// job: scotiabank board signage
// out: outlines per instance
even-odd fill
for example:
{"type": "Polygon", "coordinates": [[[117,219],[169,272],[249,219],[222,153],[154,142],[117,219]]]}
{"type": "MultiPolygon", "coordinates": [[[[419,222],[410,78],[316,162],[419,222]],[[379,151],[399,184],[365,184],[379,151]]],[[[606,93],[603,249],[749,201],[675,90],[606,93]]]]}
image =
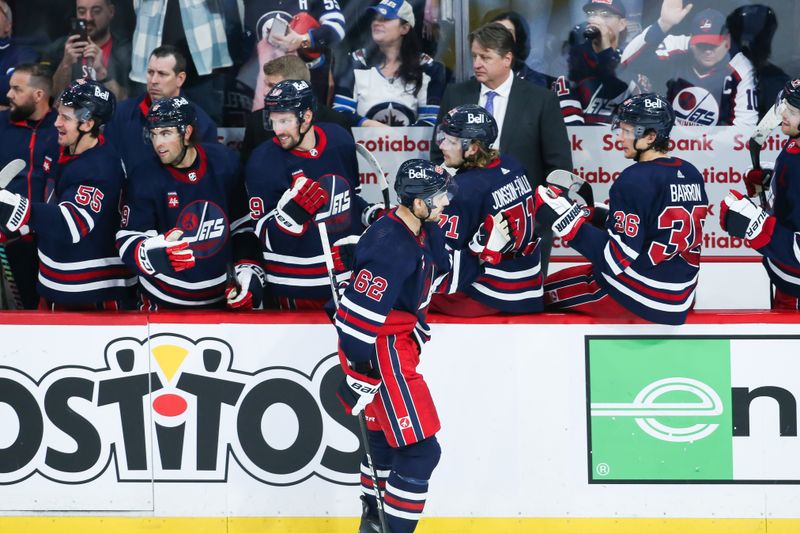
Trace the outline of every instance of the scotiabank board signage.
{"type": "MultiPolygon", "coordinates": [[[[430,386],[442,423],[442,459],[431,480],[426,517],[507,517],[509,521],[547,517],[662,517],[794,517],[798,508],[784,485],[800,484],[796,397],[800,394],[800,333],[794,323],[771,323],[767,314],[728,324],[732,316],[709,316],[680,328],[635,324],[565,323],[557,316],[464,323],[433,323],[433,340],[424,347],[420,369],[430,386]]],[[[247,517],[351,517],[359,515],[359,441],[356,420],[343,413],[334,394],[341,375],[331,349],[336,341],[333,328],[320,317],[276,320],[272,314],[254,314],[233,320],[227,315],[203,315],[199,324],[190,318],[118,321],[109,326],[89,315],[77,320],[0,325],[0,510],[8,513],[128,511],[152,516],[247,517]]]]}

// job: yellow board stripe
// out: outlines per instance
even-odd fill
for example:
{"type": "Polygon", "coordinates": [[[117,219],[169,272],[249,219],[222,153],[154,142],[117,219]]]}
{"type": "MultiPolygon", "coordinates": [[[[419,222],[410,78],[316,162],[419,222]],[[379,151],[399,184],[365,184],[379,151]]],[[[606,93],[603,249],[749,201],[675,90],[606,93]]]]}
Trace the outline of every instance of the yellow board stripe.
{"type": "MultiPolygon", "coordinates": [[[[33,517],[0,517],[0,532],[5,533],[252,533],[351,533],[357,529],[359,520],[351,518],[204,517],[200,518],[84,517],[42,516],[33,517]]],[[[423,518],[416,531],[420,533],[519,533],[523,532],[552,533],[673,533],[759,533],[794,533],[800,531],[800,519],[653,519],[561,518],[423,518]]]]}

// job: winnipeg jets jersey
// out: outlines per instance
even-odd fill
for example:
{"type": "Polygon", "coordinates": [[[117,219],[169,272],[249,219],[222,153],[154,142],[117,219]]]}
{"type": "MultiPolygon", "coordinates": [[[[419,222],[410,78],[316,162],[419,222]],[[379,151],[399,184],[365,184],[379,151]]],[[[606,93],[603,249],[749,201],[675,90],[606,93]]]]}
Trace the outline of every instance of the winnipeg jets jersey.
{"type": "Polygon", "coordinates": [[[252,232],[251,222],[246,207],[244,187],[239,170],[238,157],[226,147],[213,143],[196,146],[198,155],[192,168],[179,169],[150,160],[132,168],[128,179],[120,229],[116,236],[119,254],[130,267],[138,272],[143,305],[167,308],[193,308],[214,307],[221,304],[227,281],[227,265],[233,261],[232,242],[233,237],[244,239],[248,231],[252,232]],[[137,249],[145,239],[165,233],[174,227],[183,231],[183,238],[189,240],[196,262],[195,267],[176,273],[144,274],[138,266],[137,249]]]}
{"type": "Polygon", "coordinates": [[[246,166],[245,173],[251,217],[256,221],[256,233],[261,243],[267,280],[274,295],[281,297],[321,300],[329,299],[331,293],[317,224],[310,223],[301,235],[290,234],[281,228],[274,215],[279,199],[293,185],[293,176],[300,176],[319,181],[332,193],[327,205],[322,207],[321,212],[332,210],[338,212],[326,224],[331,244],[343,237],[362,234],[361,214],[368,204],[358,195],[360,186],[354,141],[346,131],[338,125],[322,123],[313,126],[317,141],[315,148],[310,151],[284,150],[276,139],[267,140],[254,150],[246,166]]]}
{"type": "Polygon", "coordinates": [[[486,265],[485,272],[477,278],[468,278],[456,271],[454,275],[458,289],[483,304],[501,311],[516,313],[538,312],[543,310],[541,260],[538,238],[534,233],[534,200],[530,184],[522,167],[511,156],[503,155],[484,168],[459,171],[454,178],[459,190],[443,213],[440,223],[450,246],[455,249],[468,251],[470,243],[488,215],[503,213],[508,217],[515,235],[515,244],[498,265],[486,265]]]}
{"type": "Polygon", "coordinates": [[[376,120],[390,126],[435,125],[441,99],[445,86],[445,75],[444,66],[425,54],[421,54],[420,61],[423,70],[422,83],[418,92],[414,93],[414,84],[405,82],[399,78],[386,78],[381,72],[378,65],[369,64],[365,52],[361,49],[351,54],[336,76],[337,82],[333,105],[333,110],[357,115],[360,121],[367,119],[376,120]]]}
{"type": "Polygon", "coordinates": [[[605,232],[585,222],[569,244],[592,263],[596,280],[620,304],[643,319],[663,324],[682,324],[693,303],[700,261],[704,220],[708,212],[708,201],[702,176],[693,165],[680,159],[669,157],[635,164],[624,170],[609,191],[609,212],[605,232]]]}
{"type": "Polygon", "coordinates": [[[635,80],[643,73],[647,80],[643,90],[666,93],[675,111],[677,124],[713,126],[718,125],[735,125],[745,127],[755,127],[758,121],[758,107],[754,68],[748,59],[741,53],[725,59],[706,72],[699,72],[694,65],[692,53],[689,47],[690,36],[665,35],[655,23],[632,40],[623,52],[623,66],[627,75],[635,80]]]}

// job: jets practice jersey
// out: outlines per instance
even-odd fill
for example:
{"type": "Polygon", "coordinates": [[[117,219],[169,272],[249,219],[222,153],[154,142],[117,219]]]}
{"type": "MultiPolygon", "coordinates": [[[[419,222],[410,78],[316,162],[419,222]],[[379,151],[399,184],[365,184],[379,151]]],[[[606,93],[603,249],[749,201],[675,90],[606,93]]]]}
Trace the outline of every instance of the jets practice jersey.
{"type": "Polygon", "coordinates": [[[37,234],[39,261],[38,293],[49,302],[68,306],[92,304],[110,300],[126,300],[136,282],[136,278],[120,259],[114,246],[114,236],[119,226],[119,201],[125,175],[118,155],[101,135],[96,146],[78,155],[70,155],[62,150],[57,163],[45,171],[45,202],[32,202],[29,226],[37,234]]]}
{"type": "Polygon", "coordinates": [[[718,125],[734,125],[746,127],[755,127],[758,121],[758,107],[755,83],[755,73],[751,62],[741,53],[726,58],[706,72],[697,72],[689,45],[690,36],[665,35],[655,23],[632,40],[625,49],[623,56],[623,65],[627,75],[644,84],[643,91],[665,92],[675,111],[677,124],[713,126],[718,125]],[[637,78],[639,74],[645,75],[647,82],[637,78]]]}
{"type": "Polygon", "coordinates": [[[139,273],[139,281],[145,305],[149,299],[159,307],[173,308],[178,307],[193,308],[217,306],[222,300],[227,280],[227,266],[233,259],[232,238],[245,240],[249,231],[252,238],[252,230],[237,156],[229,149],[216,143],[196,146],[198,154],[193,165],[185,169],[178,169],[149,159],[130,170],[123,209],[121,226],[117,236],[119,254],[129,266],[139,273]],[[196,263],[194,267],[177,273],[144,274],[138,266],[137,249],[146,238],[166,233],[174,227],[183,231],[183,238],[190,241],[196,263]]]}
{"type": "Polygon", "coordinates": [[[702,243],[703,223],[708,211],[708,201],[702,176],[693,165],[680,159],[668,157],[635,164],[624,170],[609,191],[609,213],[605,232],[585,222],[569,244],[592,263],[597,281],[620,304],[643,319],[663,324],[682,324],[693,302],[698,275],[702,243]]]}
{"type": "Polygon", "coordinates": [[[488,215],[504,213],[511,223],[516,239],[513,247],[498,265],[486,265],[484,274],[476,279],[463,276],[456,270],[453,274],[454,282],[458,289],[483,304],[501,311],[517,313],[538,312],[543,310],[541,260],[538,239],[534,234],[534,200],[531,188],[525,172],[518,162],[508,155],[503,155],[484,168],[478,169],[459,170],[455,177],[458,191],[442,215],[441,222],[448,243],[453,249],[468,250],[470,243],[488,215]]]}
{"type": "Polygon", "coordinates": [[[364,228],[360,217],[367,204],[358,194],[360,186],[354,141],[347,131],[338,125],[323,123],[312,126],[318,142],[312,151],[284,150],[276,139],[265,141],[254,150],[246,166],[245,172],[251,217],[256,221],[256,233],[261,243],[267,280],[274,295],[281,297],[321,300],[330,298],[330,288],[317,226],[312,222],[301,235],[290,234],[280,227],[274,215],[279,199],[292,186],[294,177],[301,176],[321,182],[327,190],[332,192],[330,201],[319,212],[337,211],[326,223],[331,244],[343,237],[362,234],[364,228]]]}

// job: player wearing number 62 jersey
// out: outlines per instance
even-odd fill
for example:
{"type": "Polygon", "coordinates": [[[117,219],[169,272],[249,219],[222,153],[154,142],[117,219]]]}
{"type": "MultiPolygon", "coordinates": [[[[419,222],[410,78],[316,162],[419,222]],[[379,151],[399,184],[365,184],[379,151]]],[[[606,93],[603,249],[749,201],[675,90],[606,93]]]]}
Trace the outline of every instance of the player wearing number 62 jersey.
{"type": "Polygon", "coordinates": [[[443,116],[436,135],[446,165],[458,169],[454,179],[459,191],[444,211],[440,222],[450,247],[480,256],[488,263],[482,275],[477,278],[467,278],[457,271],[453,272],[453,294],[435,294],[431,310],[449,315],[464,316],[476,316],[496,314],[500,312],[519,313],[539,312],[543,310],[541,260],[537,237],[534,233],[534,197],[525,171],[516,160],[509,156],[501,156],[490,147],[496,138],[498,129],[494,118],[483,108],[473,103],[456,107],[443,116]],[[515,239],[497,256],[486,256],[484,246],[494,215],[503,215],[511,227],[515,239]]]}
{"type": "Polygon", "coordinates": [[[708,201],[702,176],[691,163],[667,155],[668,137],[674,121],[674,114],[668,102],[659,95],[648,93],[629,98],[620,106],[613,124],[624,147],[624,156],[637,162],[621,173],[609,192],[609,212],[604,231],[587,224],[588,213],[553,190],[539,187],[536,192],[536,221],[552,226],[555,233],[590,261],[592,265],[569,268],[548,276],[545,285],[545,302],[548,309],[576,311],[596,316],[615,317],[635,316],[652,322],[677,325],[684,323],[688,310],[692,307],[698,278],[703,224],[708,211],[708,201]]]}

